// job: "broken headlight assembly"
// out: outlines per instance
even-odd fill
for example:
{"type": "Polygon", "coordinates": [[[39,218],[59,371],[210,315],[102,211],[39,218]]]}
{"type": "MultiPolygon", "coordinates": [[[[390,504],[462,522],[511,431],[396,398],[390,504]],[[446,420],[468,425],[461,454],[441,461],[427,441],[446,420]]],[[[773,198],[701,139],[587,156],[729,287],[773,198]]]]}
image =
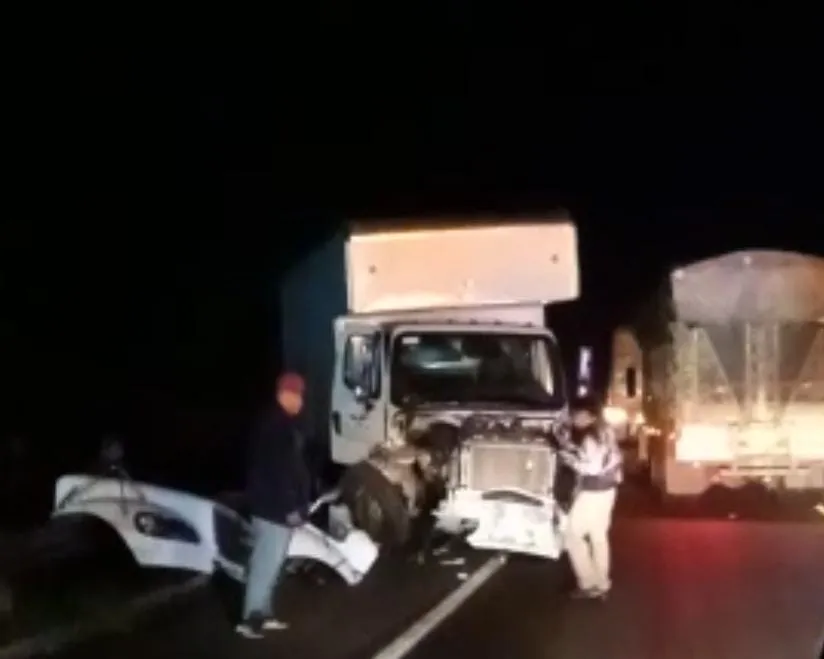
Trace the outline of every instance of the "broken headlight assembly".
{"type": "Polygon", "coordinates": [[[197,531],[185,521],[175,517],[151,511],[141,511],[134,516],[134,525],[138,532],[152,538],[198,544],[200,543],[200,537],[197,531]]]}

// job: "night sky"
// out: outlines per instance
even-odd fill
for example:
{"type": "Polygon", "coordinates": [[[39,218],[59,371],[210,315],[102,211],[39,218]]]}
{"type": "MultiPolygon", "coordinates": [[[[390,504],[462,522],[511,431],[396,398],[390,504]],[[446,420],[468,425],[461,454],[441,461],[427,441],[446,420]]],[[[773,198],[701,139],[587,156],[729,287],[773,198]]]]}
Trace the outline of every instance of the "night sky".
{"type": "Polygon", "coordinates": [[[696,8],[660,17],[597,12],[598,27],[580,17],[485,15],[465,3],[439,3],[439,14],[356,15],[338,7],[313,16],[227,18],[220,32],[211,17],[182,31],[135,24],[121,37],[93,28],[35,31],[40,55],[23,58],[7,87],[13,119],[7,119],[7,203],[0,225],[0,289],[3,295],[3,437],[21,433],[62,464],[77,463],[77,446],[92,447],[102,432],[122,432],[138,443],[150,464],[173,461],[152,448],[174,436],[205,461],[236,452],[244,421],[264,394],[278,359],[270,331],[277,272],[347,217],[526,212],[566,207],[577,217],[582,244],[583,301],[558,312],[559,332],[573,351],[579,342],[603,342],[674,262],[747,247],[781,247],[824,254],[818,50],[813,20],[732,11],[701,15],[696,8]]]}

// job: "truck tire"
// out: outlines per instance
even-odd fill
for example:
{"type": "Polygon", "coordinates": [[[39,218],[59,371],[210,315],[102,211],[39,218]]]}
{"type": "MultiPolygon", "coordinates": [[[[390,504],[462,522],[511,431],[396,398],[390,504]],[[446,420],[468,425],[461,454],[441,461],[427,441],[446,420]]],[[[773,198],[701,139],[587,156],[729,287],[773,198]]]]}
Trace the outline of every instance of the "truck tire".
{"type": "Polygon", "coordinates": [[[443,422],[435,422],[428,430],[425,435],[415,443],[420,447],[427,450],[434,465],[439,469],[447,465],[457,449],[460,445],[461,439],[460,437],[461,429],[451,424],[443,422]]]}
{"type": "Polygon", "coordinates": [[[343,501],[350,509],[355,526],[366,532],[372,540],[379,544],[391,547],[401,547],[409,541],[411,530],[411,522],[401,489],[390,481],[375,467],[371,464],[365,462],[350,467],[345,473],[341,482],[341,492],[343,501]]]}

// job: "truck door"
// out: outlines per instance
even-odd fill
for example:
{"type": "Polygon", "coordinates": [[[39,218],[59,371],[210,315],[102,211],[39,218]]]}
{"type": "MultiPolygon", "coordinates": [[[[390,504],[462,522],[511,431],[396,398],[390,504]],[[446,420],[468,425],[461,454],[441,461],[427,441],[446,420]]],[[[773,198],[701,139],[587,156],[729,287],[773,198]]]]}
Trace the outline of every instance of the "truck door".
{"type": "Polygon", "coordinates": [[[385,431],[383,398],[385,393],[382,380],[383,356],[381,333],[377,325],[366,322],[343,318],[335,322],[335,363],[330,424],[331,450],[333,462],[340,464],[353,464],[364,459],[374,447],[383,440],[385,431]]]}

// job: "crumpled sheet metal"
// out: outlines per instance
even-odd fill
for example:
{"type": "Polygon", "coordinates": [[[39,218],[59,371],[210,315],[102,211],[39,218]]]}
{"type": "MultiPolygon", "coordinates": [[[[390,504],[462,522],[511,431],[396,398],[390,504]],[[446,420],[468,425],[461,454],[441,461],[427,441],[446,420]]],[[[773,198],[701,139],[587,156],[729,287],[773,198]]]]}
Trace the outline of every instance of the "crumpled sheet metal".
{"type": "Polygon", "coordinates": [[[741,322],[764,323],[770,322],[789,323],[821,322],[824,317],[824,258],[783,251],[740,251],[701,261],[673,271],[671,281],[675,315],[679,321],[703,324],[741,322]]]}

